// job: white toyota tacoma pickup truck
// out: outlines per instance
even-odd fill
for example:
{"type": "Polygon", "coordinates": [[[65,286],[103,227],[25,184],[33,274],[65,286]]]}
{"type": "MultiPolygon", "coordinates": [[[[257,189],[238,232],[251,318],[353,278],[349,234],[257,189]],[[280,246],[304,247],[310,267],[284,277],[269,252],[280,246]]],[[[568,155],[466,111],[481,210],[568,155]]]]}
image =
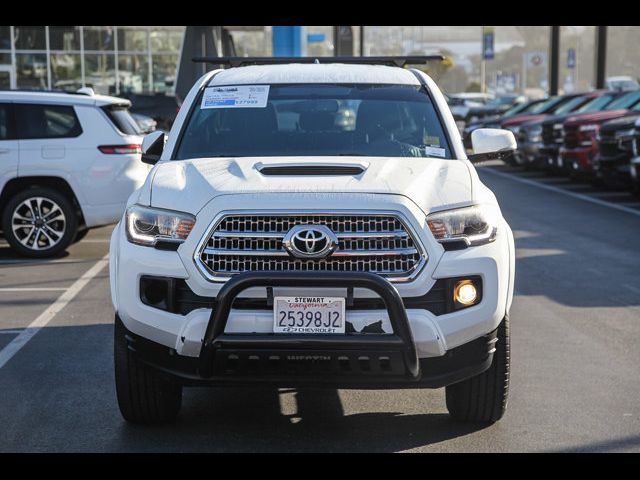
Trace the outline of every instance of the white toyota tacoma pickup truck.
{"type": "Polygon", "coordinates": [[[251,65],[211,71],[200,78],[188,95],[167,138],[160,132],[151,133],[143,142],[143,161],[155,164],[143,186],[130,197],[125,214],[113,232],[110,248],[110,282],[115,315],[115,375],[119,407],[125,419],[137,423],[168,422],[178,415],[184,386],[266,385],[288,387],[319,386],[369,389],[446,387],[446,405],[453,419],[494,423],[503,416],[507,402],[509,375],[509,315],[514,283],[514,238],[493,194],[479,179],[472,162],[504,157],[517,147],[511,132],[481,128],[473,133],[474,154],[467,156],[449,108],[435,83],[420,70],[378,64],[332,63],[326,59],[300,63],[251,65]]]}

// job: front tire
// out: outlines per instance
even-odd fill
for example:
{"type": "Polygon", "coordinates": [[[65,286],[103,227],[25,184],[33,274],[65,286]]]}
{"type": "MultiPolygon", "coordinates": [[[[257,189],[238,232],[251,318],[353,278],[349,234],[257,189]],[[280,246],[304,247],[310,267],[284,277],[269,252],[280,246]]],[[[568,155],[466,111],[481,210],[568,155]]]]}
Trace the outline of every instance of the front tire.
{"type": "Polygon", "coordinates": [[[510,354],[509,318],[506,314],[498,328],[497,341],[492,363],[489,369],[478,375],[458,383],[446,387],[446,402],[447,408],[452,418],[459,421],[472,422],[493,423],[501,419],[505,412],[507,405],[509,384],[510,354]]]}
{"type": "Polygon", "coordinates": [[[120,319],[116,314],[115,319],[114,346],[114,354],[116,389],[118,404],[122,415],[128,422],[147,425],[167,423],[175,420],[181,407],[182,397],[182,386],[172,381],[165,376],[138,360],[133,352],[128,349],[126,337],[126,330],[120,319]]]}
{"type": "Polygon", "coordinates": [[[67,248],[75,238],[78,226],[78,217],[71,201],[64,194],[49,188],[29,188],[18,193],[10,199],[5,208],[2,217],[2,226],[6,240],[17,253],[24,256],[35,258],[42,258],[54,256],[67,248]]]}

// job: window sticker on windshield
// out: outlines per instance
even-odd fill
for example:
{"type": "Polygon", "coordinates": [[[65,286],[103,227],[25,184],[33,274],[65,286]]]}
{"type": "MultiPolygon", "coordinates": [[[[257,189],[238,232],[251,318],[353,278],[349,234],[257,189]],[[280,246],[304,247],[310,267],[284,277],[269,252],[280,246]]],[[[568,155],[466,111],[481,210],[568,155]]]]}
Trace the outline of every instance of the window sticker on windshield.
{"type": "Polygon", "coordinates": [[[201,105],[201,109],[217,108],[266,108],[270,85],[240,85],[236,86],[210,87],[205,89],[201,105]]]}
{"type": "Polygon", "coordinates": [[[435,146],[439,146],[440,144],[440,140],[438,136],[430,136],[426,134],[423,137],[423,143],[428,145],[435,146]]]}
{"type": "Polygon", "coordinates": [[[446,156],[446,152],[445,149],[436,147],[426,146],[425,147],[425,152],[427,156],[433,156],[440,157],[444,158],[446,156]]]}

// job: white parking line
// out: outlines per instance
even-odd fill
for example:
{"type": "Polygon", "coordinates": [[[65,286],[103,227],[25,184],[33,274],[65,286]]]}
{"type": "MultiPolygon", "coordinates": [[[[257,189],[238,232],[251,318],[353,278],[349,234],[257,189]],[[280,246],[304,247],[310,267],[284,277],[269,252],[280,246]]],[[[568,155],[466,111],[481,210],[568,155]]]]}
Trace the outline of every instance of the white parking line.
{"type": "Polygon", "coordinates": [[[483,167],[480,171],[489,173],[542,189],[548,190],[568,196],[613,209],[625,212],[640,217],[640,210],[639,210],[608,202],[585,195],[565,190],[561,188],[543,184],[538,182],[522,178],[512,174],[501,172],[489,167],[483,167]]]}
{"type": "Polygon", "coordinates": [[[60,287],[37,287],[29,288],[31,287],[19,288],[11,288],[0,288],[0,292],[36,292],[59,291],[64,291],[68,288],[60,287]]]}
{"type": "Polygon", "coordinates": [[[22,332],[0,351],[0,369],[42,328],[46,326],[55,316],[59,312],[96,276],[108,265],[108,254],[97,262],[67,289],[41,314],[22,332]]]}

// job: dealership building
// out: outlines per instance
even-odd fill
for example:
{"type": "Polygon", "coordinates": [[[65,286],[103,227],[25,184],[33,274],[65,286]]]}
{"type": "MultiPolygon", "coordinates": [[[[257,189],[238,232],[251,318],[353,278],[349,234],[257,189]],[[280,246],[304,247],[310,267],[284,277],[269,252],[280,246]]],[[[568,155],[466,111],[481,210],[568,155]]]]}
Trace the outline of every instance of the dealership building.
{"type": "Polygon", "coordinates": [[[491,27],[469,26],[113,26],[0,26],[0,89],[38,89],[74,91],[87,85],[99,93],[125,96],[129,94],[174,95],[181,99],[200,75],[216,65],[194,64],[191,59],[195,56],[245,55],[272,56],[389,55],[441,54],[451,61],[429,67],[428,72],[445,92],[476,91],[480,85],[497,94],[516,92],[541,95],[603,88],[606,76],[625,75],[640,78],[640,50],[627,47],[640,41],[640,28],[633,26],[598,27],[594,26],[501,26],[491,27]],[[494,43],[491,58],[483,58],[483,31],[491,30],[494,43]]]}

